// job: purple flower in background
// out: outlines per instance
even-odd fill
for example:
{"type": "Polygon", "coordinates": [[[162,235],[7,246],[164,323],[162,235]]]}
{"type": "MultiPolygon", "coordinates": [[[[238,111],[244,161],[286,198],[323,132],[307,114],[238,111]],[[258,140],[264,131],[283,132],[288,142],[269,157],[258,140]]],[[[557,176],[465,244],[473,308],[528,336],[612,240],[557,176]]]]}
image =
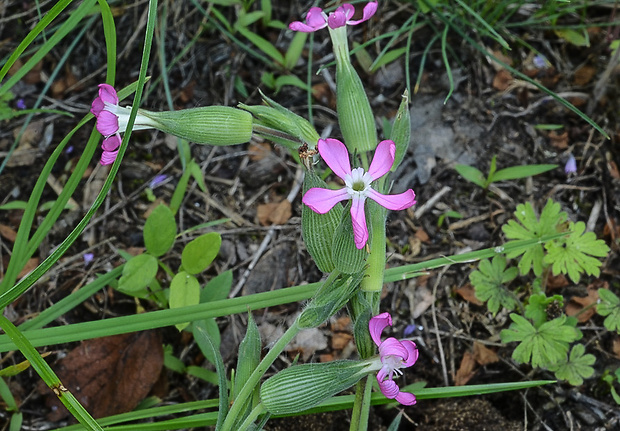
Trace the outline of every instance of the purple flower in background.
{"type": "Polygon", "coordinates": [[[385,312],[370,319],[369,326],[370,335],[375,343],[378,347],[382,366],[377,375],[377,379],[381,391],[388,399],[394,399],[404,405],[413,405],[417,402],[415,395],[405,392],[401,392],[400,389],[393,379],[395,375],[402,375],[401,368],[406,368],[414,365],[418,358],[418,350],[414,342],[407,340],[400,341],[392,337],[390,337],[381,342],[381,335],[384,329],[388,326],[392,326],[392,319],[390,314],[385,312]]]}
{"type": "Polygon", "coordinates": [[[90,264],[93,260],[94,258],[94,254],[92,253],[85,253],[83,256],[85,266],[86,265],[90,264]]]}
{"type": "Polygon", "coordinates": [[[346,200],[352,200],[351,213],[355,242],[357,249],[363,249],[368,239],[368,231],[366,223],[365,207],[365,200],[369,198],[386,208],[392,210],[400,210],[408,208],[416,203],[414,190],[410,189],[403,193],[395,195],[385,195],[376,191],[371,187],[371,183],[389,172],[394,162],[395,152],[395,143],[390,140],[383,140],[377,147],[371,164],[367,173],[362,167],[351,169],[347,147],[337,139],[318,140],[317,147],[320,155],[333,172],[345,182],[345,187],[338,190],[334,190],[322,188],[310,188],[302,198],[302,202],[315,212],[321,214],[325,214],[339,202],[346,200]]]}
{"type": "Polygon", "coordinates": [[[533,65],[539,69],[546,69],[548,66],[548,60],[541,54],[537,54],[533,59],[533,65]]]}
{"type": "Polygon", "coordinates": [[[27,105],[25,103],[24,99],[21,98],[16,101],[16,107],[21,110],[27,109],[27,105]]]}
{"type": "Polygon", "coordinates": [[[169,177],[165,174],[161,174],[156,176],[150,181],[149,186],[150,188],[154,188],[156,186],[160,184],[168,178],[169,177]]]}
{"type": "Polygon", "coordinates": [[[368,20],[375,14],[378,7],[378,1],[367,3],[363,10],[363,15],[361,20],[352,20],[355,10],[354,6],[348,3],[342,5],[328,15],[320,7],[311,7],[307,14],[305,23],[298,21],[293,22],[288,26],[291,30],[309,33],[319,30],[328,26],[332,29],[338,28],[347,25],[356,25],[368,20]]]}
{"type": "Polygon", "coordinates": [[[566,174],[569,175],[576,172],[577,170],[576,160],[574,156],[570,154],[564,169],[566,174]]]}

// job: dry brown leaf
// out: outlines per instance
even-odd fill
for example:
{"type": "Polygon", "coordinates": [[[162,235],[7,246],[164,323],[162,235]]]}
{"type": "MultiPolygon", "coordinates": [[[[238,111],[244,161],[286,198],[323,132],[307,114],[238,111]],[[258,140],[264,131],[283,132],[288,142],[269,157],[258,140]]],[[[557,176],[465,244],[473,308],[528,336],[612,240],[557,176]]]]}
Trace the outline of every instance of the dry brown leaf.
{"type": "Polygon", "coordinates": [[[336,350],[340,350],[345,348],[350,341],[351,341],[353,337],[351,334],[343,332],[337,332],[332,335],[331,344],[331,348],[336,350]]]}
{"type": "Polygon", "coordinates": [[[455,290],[455,292],[467,301],[476,305],[483,305],[483,302],[478,299],[475,295],[475,291],[472,285],[469,283],[460,288],[455,290]]]}
{"type": "Polygon", "coordinates": [[[547,280],[546,285],[548,290],[554,290],[562,288],[567,286],[570,284],[568,280],[563,274],[559,274],[555,276],[550,273],[552,272],[550,272],[547,278],[547,280]]]}
{"type": "Polygon", "coordinates": [[[425,243],[429,243],[430,242],[430,238],[426,231],[420,228],[416,231],[415,236],[417,238],[421,241],[425,243]]]}
{"type": "Polygon", "coordinates": [[[264,226],[273,225],[283,225],[289,220],[292,215],[292,209],[290,201],[285,199],[279,203],[270,203],[258,205],[257,210],[257,217],[260,224],[264,226]]]}
{"type": "Polygon", "coordinates": [[[578,86],[583,86],[589,83],[596,74],[596,67],[585,65],[580,68],[576,70],[573,79],[573,83],[578,86]]]}
{"type": "Polygon", "coordinates": [[[514,79],[510,73],[504,69],[500,69],[493,78],[492,87],[500,91],[504,91],[507,90],[514,79]]]}
{"type": "MultiPolygon", "coordinates": [[[[30,166],[34,163],[39,153],[38,145],[43,136],[45,125],[43,121],[34,121],[29,124],[21,135],[18,145],[6,165],[10,167],[25,166],[30,166]]],[[[22,128],[18,127],[13,130],[14,137],[17,138],[22,128]]]]}
{"type": "Polygon", "coordinates": [[[300,332],[285,349],[288,352],[293,354],[293,356],[300,353],[304,361],[306,361],[318,350],[322,350],[328,348],[327,339],[323,332],[317,328],[312,328],[300,332]]]}
{"type": "Polygon", "coordinates": [[[567,316],[577,316],[578,321],[581,323],[588,321],[595,313],[595,308],[593,305],[597,303],[599,298],[598,289],[591,285],[587,288],[588,294],[586,297],[572,296],[566,305],[565,309],[567,316]],[[581,311],[588,307],[585,311],[581,311]]]}
{"type": "Polygon", "coordinates": [[[331,328],[332,332],[350,332],[351,330],[351,318],[347,316],[342,316],[337,319],[331,324],[331,328]]]}
{"type": "Polygon", "coordinates": [[[551,131],[549,134],[550,144],[554,147],[561,150],[568,148],[568,132],[566,131],[560,134],[556,133],[556,131],[551,131]]]}
{"type": "Polygon", "coordinates": [[[612,350],[615,356],[619,359],[620,359],[620,337],[615,337],[612,343],[612,350]]]}
{"type": "Polygon", "coordinates": [[[620,172],[617,165],[613,160],[609,160],[607,163],[609,173],[612,178],[619,179],[620,177],[620,172]]]}
{"type": "Polygon", "coordinates": [[[12,242],[14,242],[16,238],[17,232],[8,226],[3,224],[0,224],[0,236],[12,242]]]}
{"type": "Polygon", "coordinates": [[[466,351],[463,356],[460,366],[456,373],[455,380],[455,386],[464,386],[475,374],[476,360],[475,362],[474,356],[470,351],[466,351]]]}
{"type": "MultiPolygon", "coordinates": [[[[158,379],[163,366],[163,350],[160,334],[154,331],[145,331],[90,340],[84,342],[59,361],[56,371],[64,385],[94,417],[98,418],[131,411],[146,397],[158,379]]],[[[70,414],[50,390],[45,404],[52,410],[46,417],[51,421],[58,421],[70,414]]]]}
{"type": "Polygon", "coordinates": [[[481,343],[477,342],[474,342],[474,351],[473,355],[475,360],[479,365],[484,366],[491,363],[495,363],[499,361],[499,358],[496,352],[488,348],[481,343]]]}
{"type": "Polygon", "coordinates": [[[250,160],[254,161],[258,161],[268,156],[271,152],[271,145],[264,143],[258,143],[252,142],[249,144],[248,151],[250,160]]]}
{"type": "Polygon", "coordinates": [[[419,238],[413,237],[409,237],[408,241],[410,246],[409,255],[412,257],[418,256],[421,252],[422,248],[422,242],[419,238]]]}

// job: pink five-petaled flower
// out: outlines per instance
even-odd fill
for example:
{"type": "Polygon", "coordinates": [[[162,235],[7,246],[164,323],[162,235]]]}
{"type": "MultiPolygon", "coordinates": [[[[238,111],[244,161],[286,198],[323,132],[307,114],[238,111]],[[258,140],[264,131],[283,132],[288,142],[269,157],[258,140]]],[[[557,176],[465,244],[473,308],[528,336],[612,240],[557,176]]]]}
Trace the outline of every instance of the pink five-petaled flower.
{"type": "Polygon", "coordinates": [[[328,15],[319,7],[314,7],[310,8],[306,16],[306,24],[299,21],[292,22],[288,27],[292,30],[308,33],[317,31],[328,26],[332,29],[338,28],[347,25],[356,25],[370,19],[376,12],[378,5],[378,1],[368,2],[364,8],[362,19],[358,20],[352,20],[355,10],[353,5],[346,3],[342,5],[328,15]]]}
{"type": "Polygon", "coordinates": [[[393,380],[394,374],[402,375],[401,368],[406,368],[411,366],[418,360],[418,350],[414,342],[407,340],[400,341],[392,337],[381,342],[381,333],[388,326],[392,326],[391,314],[385,312],[370,319],[369,326],[370,335],[375,343],[378,347],[382,366],[377,375],[377,379],[382,393],[389,399],[394,399],[404,405],[412,405],[416,403],[416,399],[415,395],[405,392],[401,392],[398,386],[393,380]]]}
{"type": "Polygon", "coordinates": [[[321,188],[310,188],[303,197],[302,202],[315,212],[321,214],[325,214],[339,202],[352,199],[351,214],[355,244],[358,249],[362,249],[369,238],[364,207],[366,198],[370,198],[385,208],[392,210],[400,210],[408,208],[415,204],[415,194],[411,188],[403,193],[395,195],[385,195],[376,191],[371,187],[371,183],[386,174],[391,169],[394,162],[396,148],[394,142],[390,140],[383,140],[377,147],[368,172],[364,172],[363,167],[351,169],[348,152],[344,144],[336,139],[318,140],[317,147],[320,155],[333,172],[345,182],[345,187],[338,190],[333,190],[321,188]]]}
{"type": "MultiPolygon", "coordinates": [[[[120,133],[126,131],[128,121],[131,110],[131,107],[121,107],[118,105],[119,101],[116,90],[110,84],[99,84],[98,96],[92,103],[91,112],[96,118],[96,128],[105,138],[102,144],[103,152],[101,159],[101,164],[105,165],[113,163],[116,158],[121,141],[120,133]]],[[[152,128],[156,125],[153,121],[142,115],[138,114],[135,121],[133,129],[136,130],[152,128]]]]}

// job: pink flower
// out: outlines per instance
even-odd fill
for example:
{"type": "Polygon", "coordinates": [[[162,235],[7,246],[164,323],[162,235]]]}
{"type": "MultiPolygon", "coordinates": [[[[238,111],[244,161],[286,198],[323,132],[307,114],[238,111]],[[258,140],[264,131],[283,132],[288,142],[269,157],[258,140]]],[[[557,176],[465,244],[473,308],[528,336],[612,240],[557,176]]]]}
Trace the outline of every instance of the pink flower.
{"type": "MultiPolygon", "coordinates": [[[[113,163],[116,158],[121,141],[120,133],[125,132],[131,111],[131,107],[121,107],[118,105],[119,101],[116,90],[110,84],[99,84],[98,96],[92,103],[91,112],[96,118],[96,128],[105,138],[102,145],[103,152],[100,164],[105,165],[113,163]]],[[[133,130],[149,129],[158,126],[153,120],[138,113],[134,123],[133,130]]]]}
{"type": "Polygon", "coordinates": [[[394,162],[396,146],[392,140],[383,140],[377,147],[368,172],[364,172],[362,167],[351,170],[348,152],[344,144],[336,139],[318,140],[317,147],[320,155],[333,172],[345,182],[345,187],[338,190],[333,190],[321,188],[310,188],[303,197],[302,202],[315,212],[321,214],[325,214],[339,202],[352,199],[351,214],[355,244],[358,249],[363,249],[368,239],[368,232],[364,205],[366,198],[370,198],[385,208],[392,210],[400,210],[408,208],[416,203],[415,194],[412,189],[398,195],[384,195],[374,190],[371,186],[372,182],[388,173],[394,162]]]}
{"type": "Polygon", "coordinates": [[[390,314],[385,312],[370,319],[369,326],[370,335],[375,343],[378,347],[382,366],[377,375],[377,380],[382,393],[389,399],[395,399],[400,403],[404,405],[414,405],[416,401],[415,395],[405,392],[401,392],[398,386],[393,380],[394,374],[402,375],[401,368],[406,368],[412,366],[418,360],[418,350],[414,342],[407,340],[400,341],[392,337],[381,342],[381,333],[388,326],[392,326],[392,320],[390,314]]]}
{"type": "Polygon", "coordinates": [[[328,15],[319,7],[311,7],[306,16],[306,24],[299,21],[292,22],[289,26],[291,30],[304,32],[308,33],[317,31],[328,26],[332,29],[338,28],[347,25],[356,25],[369,19],[374,15],[378,7],[378,2],[374,1],[366,4],[363,10],[363,15],[361,20],[352,20],[355,10],[353,5],[346,3],[342,5],[328,15]]]}

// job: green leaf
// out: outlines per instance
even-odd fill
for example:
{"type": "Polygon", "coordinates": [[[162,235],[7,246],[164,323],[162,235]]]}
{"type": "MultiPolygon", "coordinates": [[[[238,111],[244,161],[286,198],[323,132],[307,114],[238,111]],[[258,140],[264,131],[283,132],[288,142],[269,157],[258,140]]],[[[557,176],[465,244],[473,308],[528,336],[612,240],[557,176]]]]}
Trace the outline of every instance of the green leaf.
{"type": "Polygon", "coordinates": [[[482,301],[488,302],[487,306],[494,316],[502,306],[511,311],[514,310],[518,303],[518,298],[504,285],[515,279],[518,274],[518,269],[514,267],[506,269],[506,261],[505,257],[498,255],[493,258],[492,262],[487,259],[482,260],[477,271],[472,272],[469,277],[471,282],[474,287],[476,297],[482,301]]]}
{"type": "Polygon", "coordinates": [[[205,270],[212,262],[218,254],[221,244],[221,237],[219,233],[211,232],[194,239],[186,245],[182,253],[182,266],[184,270],[191,274],[196,274],[205,270]]]}
{"type": "Polygon", "coordinates": [[[207,192],[206,185],[205,183],[203,174],[199,165],[192,159],[189,164],[188,168],[198,185],[198,186],[202,192],[206,193],[207,192]]]}
{"type": "MultiPolygon", "coordinates": [[[[518,205],[514,214],[518,221],[510,220],[502,229],[507,238],[511,240],[515,240],[540,239],[545,236],[557,233],[557,226],[566,220],[567,214],[561,211],[561,206],[550,199],[542,210],[539,221],[530,202],[518,205]]],[[[532,267],[536,276],[542,276],[544,254],[543,245],[539,243],[534,245],[526,250],[520,250],[506,253],[506,258],[515,258],[522,255],[518,265],[521,274],[526,275],[532,267]]],[[[512,244],[510,240],[507,245],[512,244]]]]}
{"type": "Polygon", "coordinates": [[[512,358],[519,363],[531,363],[533,367],[548,367],[565,360],[569,348],[569,344],[578,338],[579,334],[576,328],[566,324],[566,315],[542,324],[539,328],[535,328],[528,320],[517,314],[511,312],[510,317],[513,321],[509,328],[501,331],[500,337],[504,343],[515,341],[521,341],[512,354],[512,358]]]}
{"type": "MultiPolygon", "coordinates": [[[[200,300],[200,285],[198,281],[194,276],[189,274],[184,271],[180,271],[173,279],[170,286],[169,306],[172,309],[199,304],[200,300]]],[[[184,322],[182,323],[176,324],[177,329],[180,331],[186,327],[190,322],[184,322]]]]}
{"type": "Polygon", "coordinates": [[[600,271],[601,261],[594,257],[603,257],[607,255],[609,249],[603,240],[597,239],[593,232],[588,232],[584,233],[586,226],[584,222],[570,223],[569,226],[570,234],[566,237],[550,242],[546,244],[547,254],[544,259],[544,263],[552,265],[552,270],[554,275],[563,274],[568,274],[571,279],[574,283],[578,283],[580,279],[580,275],[584,272],[589,275],[600,276],[600,271]]]}
{"type": "Polygon", "coordinates": [[[311,88],[307,84],[307,83],[303,81],[298,77],[294,75],[282,75],[276,78],[274,82],[275,92],[279,92],[283,86],[288,85],[297,87],[305,91],[311,91],[311,88]]]}
{"type": "Polygon", "coordinates": [[[27,205],[27,202],[23,201],[12,201],[0,206],[0,210],[12,210],[17,209],[22,210],[26,209],[27,205]]]}
{"type": "Polygon", "coordinates": [[[483,188],[486,188],[485,178],[482,172],[476,168],[468,165],[457,164],[454,167],[457,172],[464,178],[469,181],[483,188]]]}
{"type": "Polygon", "coordinates": [[[600,298],[600,302],[596,307],[598,315],[607,316],[604,321],[604,325],[608,330],[620,332],[620,298],[608,289],[600,288],[598,292],[600,298]]]}
{"type": "Polygon", "coordinates": [[[123,268],[123,272],[118,284],[118,290],[125,293],[132,294],[136,293],[146,288],[156,276],[158,268],[157,260],[154,256],[145,253],[135,256],[128,261],[123,268]]]}
{"type": "Polygon", "coordinates": [[[563,297],[560,295],[555,295],[549,298],[543,293],[529,295],[528,303],[525,307],[525,317],[532,320],[534,327],[538,328],[547,321],[547,307],[554,302],[557,302],[561,308],[563,304],[563,297]]]}
{"type": "MultiPolygon", "coordinates": [[[[239,347],[235,381],[234,394],[238,394],[260,362],[261,356],[261,339],[259,331],[250,311],[249,313],[246,334],[239,347]]],[[[247,407],[244,416],[252,409],[253,403],[258,401],[258,395],[259,387],[257,385],[253,392],[253,394],[247,407]]]]}
{"type": "Polygon", "coordinates": [[[558,167],[558,165],[552,164],[543,164],[539,165],[533,165],[515,166],[499,170],[492,175],[490,182],[495,182],[516,179],[524,178],[540,174],[549,171],[558,167]]]}
{"type": "Polygon", "coordinates": [[[232,286],[233,277],[231,269],[224,272],[218,275],[209,281],[202,291],[200,297],[200,303],[204,303],[226,299],[231,290],[232,286]]]}
{"type": "Polygon", "coordinates": [[[550,370],[555,372],[555,374],[558,379],[567,380],[571,385],[578,386],[583,385],[583,379],[591,377],[594,373],[594,369],[592,367],[596,360],[595,356],[591,354],[585,354],[585,346],[582,344],[576,344],[571,351],[568,361],[549,367],[550,370]]]}
{"type": "Polygon", "coordinates": [[[559,37],[576,46],[581,47],[589,47],[590,45],[589,37],[586,29],[581,29],[581,31],[573,29],[554,29],[555,34],[559,37]]]}
{"type": "Polygon", "coordinates": [[[144,228],[143,234],[146,249],[152,256],[159,257],[166,253],[174,244],[177,228],[173,213],[167,205],[158,205],[151,213],[147,219],[144,228]]]}
{"type": "Polygon", "coordinates": [[[285,64],[284,57],[276,47],[271,43],[267,40],[253,32],[244,27],[238,27],[237,30],[244,36],[248,39],[259,49],[278,63],[278,64],[283,65],[285,64]]]}

